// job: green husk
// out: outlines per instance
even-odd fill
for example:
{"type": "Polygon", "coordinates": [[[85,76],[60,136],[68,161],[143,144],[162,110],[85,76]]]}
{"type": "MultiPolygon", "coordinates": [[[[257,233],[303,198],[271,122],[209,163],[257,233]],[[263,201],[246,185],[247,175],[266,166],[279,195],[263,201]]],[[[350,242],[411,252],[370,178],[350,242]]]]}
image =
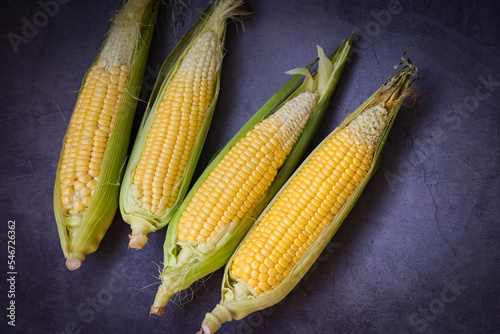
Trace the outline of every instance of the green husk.
{"type": "MultiPolygon", "coordinates": [[[[133,22],[140,31],[137,40],[130,41],[134,47],[130,69],[130,73],[116,118],[114,127],[109,139],[108,146],[105,151],[101,165],[101,170],[96,187],[89,206],[81,217],[71,217],[65,214],[60,199],[60,180],[63,146],[58,165],[54,190],[54,211],[62,249],[69,269],[74,270],[80,266],[86,255],[96,250],[110,225],[118,208],[118,202],[119,188],[125,164],[134,115],[145,69],[150,45],[157,18],[159,3],[155,1],[150,1],[141,22],[133,22]],[[80,227],[71,233],[68,226],[77,222],[80,227]]],[[[129,0],[118,13],[111,29],[120,29],[121,21],[129,8],[139,1],[129,0]]],[[[108,36],[101,49],[92,66],[98,62],[101,54],[107,43],[113,43],[108,36]]],[[[88,72],[82,81],[85,82],[88,72]]]]}
{"type": "MultiPolygon", "coordinates": [[[[339,80],[344,67],[347,62],[353,39],[352,33],[338,48],[329,59],[324,56],[319,65],[320,70],[311,75],[307,69],[298,69],[287,72],[293,74],[298,73],[266,102],[225,146],[212,161],[199,178],[181,205],[171,222],[167,234],[164,246],[164,269],[160,277],[162,281],[150,313],[161,314],[173,294],[188,287],[197,280],[215,271],[224,265],[247,231],[257,218],[260,213],[296,168],[318,128],[323,118],[331,96],[339,80]],[[217,233],[222,237],[207,244],[194,246],[187,243],[181,243],[177,238],[177,229],[182,213],[197,190],[210,173],[236,142],[242,138],[260,122],[280,108],[283,104],[305,91],[318,90],[319,83],[317,79],[321,74],[324,78],[321,89],[323,93],[319,97],[318,103],[303,131],[301,136],[269,188],[239,224],[231,224],[226,226],[227,230],[217,233]],[[298,86],[299,80],[303,77],[303,73],[307,73],[306,80],[298,86]],[[322,63],[328,61],[328,66],[322,63]]],[[[323,53],[322,49],[318,47],[318,53],[323,53]]]]}
{"type": "Polygon", "coordinates": [[[143,209],[141,203],[133,197],[131,185],[134,173],[145,143],[148,132],[159,104],[168,85],[174,76],[180,64],[198,36],[210,29],[215,30],[221,41],[221,53],[225,41],[226,27],[225,20],[232,18],[240,18],[249,14],[241,8],[245,5],[242,0],[221,0],[216,2],[212,9],[208,6],[191,29],[184,36],[167,58],[163,64],[148,104],[146,113],[143,118],[124,177],[120,195],[120,210],[124,221],[131,225],[132,232],[129,248],[141,249],[147,242],[147,234],[165,227],[170,221],[186,194],[189,186],[209,128],[218,97],[220,86],[221,66],[218,68],[213,97],[205,114],[204,120],[182,178],[176,200],[173,206],[165,209],[160,215],[151,214],[143,209]],[[219,4],[230,8],[221,18],[212,19],[214,10],[219,4]]]}
{"type": "Polygon", "coordinates": [[[239,320],[254,312],[274,305],[283,299],[296,285],[314,263],[325,247],[329,242],[359,198],[366,185],[378,168],[383,147],[404,98],[412,82],[412,78],[417,72],[416,67],[403,54],[403,63],[404,67],[393,76],[378,90],[347,118],[310,154],[268,205],[241,243],[239,248],[251,234],[261,219],[277,199],[283,190],[308,162],[324,143],[346,126],[355,118],[364,111],[372,107],[384,103],[390,114],[389,119],[376,149],[371,167],[367,174],[350,198],[344,205],[331,223],[322,233],[316,242],[312,244],[292,270],[289,276],[276,288],[270,292],[256,295],[251,289],[247,289],[229,274],[231,264],[239,249],[235,251],[226,265],[222,285],[222,296],[221,300],[211,313],[206,314],[200,333],[213,333],[218,330],[222,323],[233,320],[239,320]],[[238,293],[234,288],[238,285],[238,293]]]}

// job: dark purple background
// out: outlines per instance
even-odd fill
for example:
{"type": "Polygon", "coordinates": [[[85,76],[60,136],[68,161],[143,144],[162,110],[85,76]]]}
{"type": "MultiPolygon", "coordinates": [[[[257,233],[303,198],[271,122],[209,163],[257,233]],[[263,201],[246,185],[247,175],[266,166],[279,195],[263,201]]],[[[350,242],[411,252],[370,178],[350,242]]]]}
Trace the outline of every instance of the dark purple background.
{"type": "MultiPolygon", "coordinates": [[[[346,115],[346,110],[354,110],[392,74],[404,49],[412,47],[408,55],[419,68],[421,79],[415,83],[416,102],[402,108],[387,142],[379,170],[316,265],[298,287],[278,305],[237,322],[225,324],[219,333],[496,333],[499,326],[499,243],[500,71],[500,6],[498,1],[320,1],[248,1],[258,13],[242,26],[229,25],[220,97],[196,175],[200,174],[212,156],[289,77],[284,71],[310,63],[316,56],[316,45],[321,45],[328,54],[355,28],[362,36],[339,84],[314,145],[336,127],[346,115]]],[[[196,294],[188,290],[168,305],[164,317],[147,316],[155,295],[165,230],[152,234],[146,248],[140,252],[127,249],[129,227],[118,214],[97,252],[88,256],[79,270],[70,273],[65,266],[52,209],[52,190],[61,144],[83,75],[95,57],[109,27],[110,13],[119,6],[119,1],[71,1],[61,5],[53,17],[44,16],[40,3],[34,0],[5,2],[1,13],[1,129],[0,270],[1,282],[0,333],[13,332],[7,324],[7,222],[16,220],[16,328],[18,333],[196,333],[203,318],[220,300],[221,269],[204,282],[196,284],[196,294]],[[15,50],[8,38],[10,32],[21,36],[25,21],[39,20],[37,31],[15,50]]],[[[172,7],[163,7],[150,55],[142,98],[147,99],[159,66],[208,1],[184,1],[194,8],[172,21],[172,7]]],[[[146,103],[140,103],[136,117],[139,122],[146,103]]]]}

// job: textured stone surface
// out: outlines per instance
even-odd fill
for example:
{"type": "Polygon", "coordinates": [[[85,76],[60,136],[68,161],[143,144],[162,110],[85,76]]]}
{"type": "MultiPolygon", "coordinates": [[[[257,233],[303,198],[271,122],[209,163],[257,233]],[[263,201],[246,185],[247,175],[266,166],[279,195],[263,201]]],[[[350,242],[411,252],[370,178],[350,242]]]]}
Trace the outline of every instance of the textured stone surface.
{"type": "MultiPolygon", "coordinates": [[[[257,12],[243,27],[232,24],[228,29],[220,98],[196,174],[200,174],[212,156],[289,77],[283,72],[308,63],[316,56],[316,45],[321,45],[328,54],[355,28],[362,35],[346,69],[313,146],[337,126],[346,115],[346,110],[354,110],[391,75],[405,48],[413,47],[407,54],[419,68],[421,78],[414,85],[417,102],[402,108],[387,142],[380,167],[349,216],[318,261],[298,287],[279,304],[240,321],[225,324],[220,333],[492,333],[499,330],[499,225],[498,201],[500,193],[499,167],[500,43],[499,3],[493,0],[441,2],[437,1],[267,1],[248,1],[257,12]]],[[[20,333],[196,333],[204,316],[220,300],[221,269],[209,279],[175,298],[162,317],[148,317],[149,307],[154,298],[165,230],[154,234],[143,251],[127,250],[129,228],[118,214],[97,252],[87,256],[81,268],[73,273],[66,270],[52,211],[52,188],[62,141],[83,75],[97,53],[109,25],[110,13],[119,7],[117,1],[69,1],[50,15],[43,15],[43,1],[29,0],[5,4],[1,14],[1,137],[0,241],[3,277],[7,276],[7,221],[16,220],[16,330],[20,333]],[[9,40],[10,32],[27,39],[15,48],[9,40]],[[30,31],[22,26],[37,19],[37,29],[30,31]]],[[[194,9],[172,21],[171,8],[164,7],[152,47],[141,98],[146,100],[162,61],[175,44],[174,26],[182,36],[208,1],[190,1],[194,9]]],[[[3,312],[0,331],[6,334],[8,298],[4,277],[0,299],[3,312]]],[[[136,129],[146,103],[139,103],[136,129]]]]}

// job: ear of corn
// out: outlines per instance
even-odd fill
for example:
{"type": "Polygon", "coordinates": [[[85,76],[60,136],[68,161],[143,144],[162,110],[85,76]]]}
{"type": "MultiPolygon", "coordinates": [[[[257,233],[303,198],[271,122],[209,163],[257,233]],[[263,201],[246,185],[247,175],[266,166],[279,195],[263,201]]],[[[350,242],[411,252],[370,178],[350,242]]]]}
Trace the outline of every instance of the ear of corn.
{"type": "Polygon", "coordinates": [[[118,207],[119,186],[123,173],[134,114],[146,64],[149,47],[156,22],[158,2],[144,0],[129,0],[123,6],[114,19],[113,24],[94,63],[85,76],[64,140],[57,170],[54,192],[54,211],[61,243],[68,269],[77,269],[87,254],[95,251],[113,219],[118,207]]]}
{"type": "Polygon", "coordinates": [[[290,292],[309,269],[333,236],[357,200],[378,166],[383,146],[402,102],[417,70],[406,58],[404,68],[391,78],[371,97],[351,115],[318,146],[292,176],[261,215],[226,265],[222,286],[222,299],[211,313],[207,313],[203,322],[201,333],[214,333],[223,323],[234,319],[238,320],[254,312],[276,304],[290,292]]]}
{"type": "Polygon", "coordinates": [[[311,75],[307,69],[295,70],[291,73],[307,74],[306,79],[298,88],[295,84],[301,75],[295,77],[276,94],[253,116],[215,158],[197,181],[174,217],[168,230],[164,246],[165,258],[165,267],[161,275],[162,281],[150,313],[162,314],[168,301],[174,293],[190,286],[193,282],[218,269],[224,265],[244,235],[268,202],[291,174],[301,158],[318,127],[330,98],[348,58],[353,37],[352,35],[341,44],[330,60],[325,56],[322,49],[318,47],[318,51],[322,56],[317,73],[311,75]],[[321,84],[317,78],[325,78],[321,84]]]}
{"type": "Polygon", "coordinates": [[[133,149],[124,177],[120,198],[120,209],[123,219],[131,225],[130,248],[141,249],[147,241],[147,234],[166,226],[186,193],[207,133],[217,101],[227,20],[244,14],[241,8],[245,3],[241,0],[218,0],[210,12],[205,11],[198,22],[178,45],[164,63],[161,75],[161,87],[155,88],[133,149]]]}

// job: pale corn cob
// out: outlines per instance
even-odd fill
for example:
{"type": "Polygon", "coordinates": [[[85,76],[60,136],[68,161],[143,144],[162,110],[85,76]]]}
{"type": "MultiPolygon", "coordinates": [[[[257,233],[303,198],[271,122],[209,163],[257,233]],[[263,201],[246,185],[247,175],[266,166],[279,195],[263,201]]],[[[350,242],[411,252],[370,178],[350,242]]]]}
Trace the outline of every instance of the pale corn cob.
{"type": "Polygon", "coordinates": [[[87,254],[95,251],[111,222],[117,209],[119,188],[129,142],[130,132],[146,62],[150,43],[156,20],[158,4],[153,1],[143,0],[128,0],[118,13],[94,64],[86,75],[73,112],[64,141],[59,163],[54,191],[54,209],[62,246],[68,268],[72,270],[77,269],[87,254]]]}

